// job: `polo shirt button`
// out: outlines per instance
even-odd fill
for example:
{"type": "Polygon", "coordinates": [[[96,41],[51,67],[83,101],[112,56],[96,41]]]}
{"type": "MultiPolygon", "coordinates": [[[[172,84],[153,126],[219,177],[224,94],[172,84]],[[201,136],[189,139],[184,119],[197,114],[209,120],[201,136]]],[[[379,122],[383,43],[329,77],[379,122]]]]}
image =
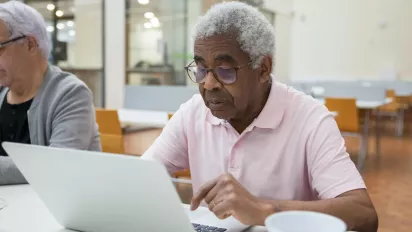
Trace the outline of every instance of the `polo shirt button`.
{"type": "Polygon", "coordinates": [[[14,115],[17,113],[13,110],[12,113],[14,115]]]}
{"type": "Polygon", "coordinates": [[[14,135],[9,135],[10,140],[11,139],[14,139],[14,135]]]}

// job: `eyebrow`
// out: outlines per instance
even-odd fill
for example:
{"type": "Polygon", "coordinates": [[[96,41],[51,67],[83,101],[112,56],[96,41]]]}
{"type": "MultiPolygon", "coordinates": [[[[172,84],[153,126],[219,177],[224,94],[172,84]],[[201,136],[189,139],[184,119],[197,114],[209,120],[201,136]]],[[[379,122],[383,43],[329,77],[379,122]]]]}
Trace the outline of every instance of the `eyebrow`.
{"type": "Polygon", "coordinates": [[[196,55],[194,57],[195,62],[196,61],[204,61],[203,57],[196,55]]]}
{"type": "Polygon", "coordinates": [[[223,61],[227,61],[233,63],[231,62],[236,62],[234,58],[230,55],[226,54],[221,54],[223,55],[219,55],[215,57],[215,60],[223,61]]]}
{"type": "MultiPolygon", "coordinates": [[[[233,63],[236,63],[236,60],[230,55],[226,54],[222,54],[217,56],[213,59],[216,61],[216,60],[219,61],[225,61],[233,63]]],[[[205,61],[203,57],[196,55],[194,57],[195,62],[196,61],[205,61]]]]}

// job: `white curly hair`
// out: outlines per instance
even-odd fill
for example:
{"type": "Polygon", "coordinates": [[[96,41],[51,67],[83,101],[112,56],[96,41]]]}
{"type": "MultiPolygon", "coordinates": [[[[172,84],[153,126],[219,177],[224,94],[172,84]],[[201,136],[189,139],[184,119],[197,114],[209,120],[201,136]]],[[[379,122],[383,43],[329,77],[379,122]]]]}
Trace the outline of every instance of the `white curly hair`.
{"type": "Polygon", "coordinates": [[[46,26],[43,16],[37,11],[33,8],[21,2],[17,1],[11,1],[0,4],[0,19],[4,22],[8,29],[10,34],[10,38],[24,35],[28,36],[32,36],[36,39],[39,46],[40,51],[44,58],[48,59],[51,49],[51,44],[48,37],[47,33],[46,26]]]}
{"type": "Polygon", "coordinates": [[[229,34],[234,33],[243,51],[249,54],[253,68],[257,68],[265,56],[273,57],[275,50],[275,36],[273,27],[261,12],[257,9],[244,3],[234,1],[215,4],[208,10],[204,16],[200,17],[195,28],[194,36],[194,40],[199,39],[203,39],[215,35],[229,34]]]}

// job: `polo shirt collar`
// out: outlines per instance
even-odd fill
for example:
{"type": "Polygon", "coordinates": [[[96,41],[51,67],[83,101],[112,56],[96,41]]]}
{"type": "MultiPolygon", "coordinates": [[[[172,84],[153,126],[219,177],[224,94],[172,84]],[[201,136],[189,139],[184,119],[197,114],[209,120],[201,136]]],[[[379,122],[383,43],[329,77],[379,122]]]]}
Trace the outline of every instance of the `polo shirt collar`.
{"type": "MultiPolygon", "coordinates": [[[[285,105],[287,92],[287,88],[281,84],[273,80],[272,79],[272,84],[270,92],[266,103],[264,107],[261,112],[251,125],[259,128],[275,129],[279,126],[283,119],[285,109],[285,105]]],[[[225,123],[225,120],[220,119],[212,115],[210,109],[206,108],[206,121],[214,125],[220,125],[225,123]]]]}

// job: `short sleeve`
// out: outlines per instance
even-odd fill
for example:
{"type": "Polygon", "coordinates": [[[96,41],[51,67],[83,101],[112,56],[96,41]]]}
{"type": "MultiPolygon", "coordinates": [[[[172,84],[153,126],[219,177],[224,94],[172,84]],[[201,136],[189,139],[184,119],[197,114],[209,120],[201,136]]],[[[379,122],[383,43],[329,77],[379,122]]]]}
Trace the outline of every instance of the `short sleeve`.
{"type": "Polygon", "coordinates": [[[325,112],[317,125],[310,134],[308,140],[307,153],[309,174],[310,174],[312,188],[317,193],[320,199],[325,199],[334,198],[348,191],[366,188],[363,180],[355,165],[346,150],[345,142],[332,115],[325,112]]]}
{"type": "Polygon", "coordinates": [[[189,168],[188,153],[188,149],[186,131],[186,126],[185,115],[187,115],[192,103],[192,99],[187,102],[183,104],[180,108],[171,118],[165,127],[160,135],[155,141],[143,155],[142,158],[144,159],[155,160],[163,164],[171,175],[177,171],[189,168]]]}

